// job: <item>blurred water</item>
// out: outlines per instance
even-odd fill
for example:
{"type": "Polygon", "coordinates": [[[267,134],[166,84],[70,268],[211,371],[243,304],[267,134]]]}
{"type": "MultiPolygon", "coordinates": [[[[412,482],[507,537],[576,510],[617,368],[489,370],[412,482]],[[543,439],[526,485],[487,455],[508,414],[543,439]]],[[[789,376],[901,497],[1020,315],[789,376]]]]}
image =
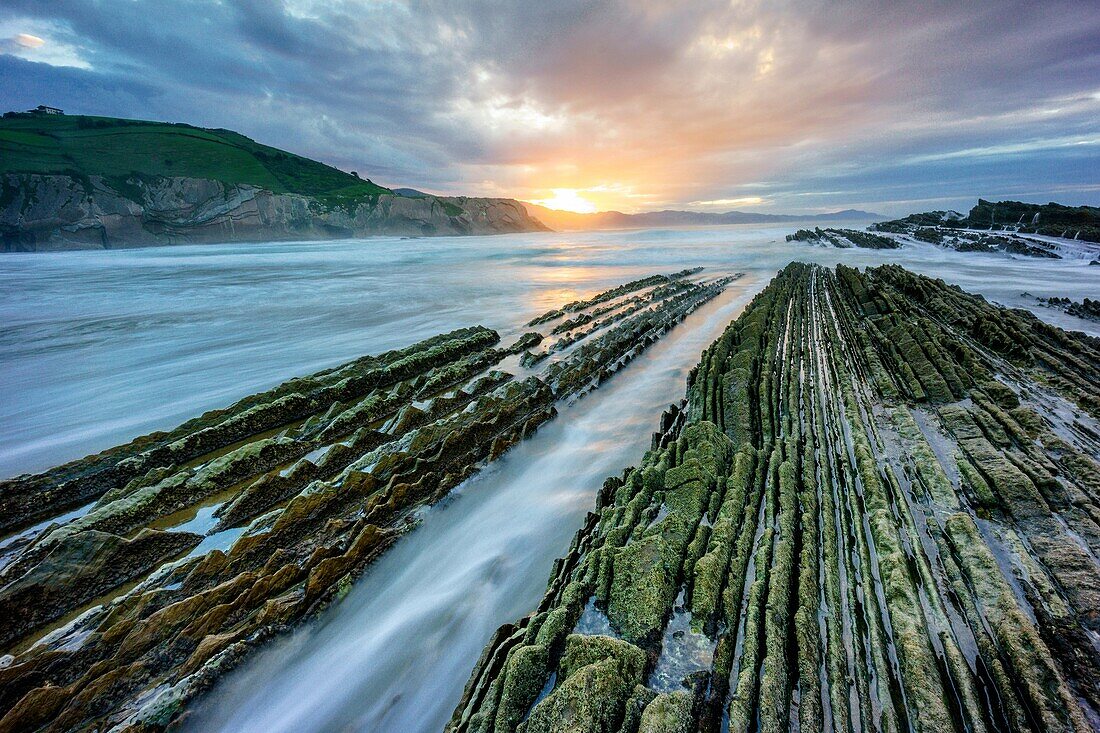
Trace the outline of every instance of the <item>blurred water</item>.
{"type": "MultiPolygon", "coordinates": [[[[64,253],[5,254],[0,263],[0,477],[40,470],[114,445],[151,430],[169,428],[194,415],[295,376],[453,328],[479,323],[510,333],[535,313],[637,275],[698,265],[752,272],[758,287],[791,259],[864,265],[893,260],[1012,305],[1035,305],[1018,298],[1023,289],[1040,296],[1100,297],[1100,270],[1083,261],[1012,260],[1002,255],[957,254],[928,246],[888,253],[814,248],[782,241],[795,227],[742,226],[707,229],[679,229],[405,240],[388,238],[317,243],[285,243],[182,247],[64,253]]],[[[1071,328],[1096,330],[1095,326],[1047,308],[1036,308],[1045,318],[1071,328]]]]}
{"type": "Polygon", "coordinates": [[[562,410],[558,418],[464,485],[446,503],[424,511],[422,525],[397,543],[321,621],[275,643],[226,680],[190,721],[189,730],[277,733],[307,731],[439,731],[451,715],[474,663],[496,626],[529,613],[542,595],[554,559],[564,552],[604,479],[641,458],[662,410],[683,396],[686,371],[747,301],[748,290],[729,292],[690,316],[691,329],[677,328],[591,397],[562,410]]]}
{"type": "Polygon", "coordinates": [[[448,719],[482,647],[497,626],[530,612],[540,597],[555,557],[563,553],[604,478],[640,458],[662,408],[683,395],[685,374],[705,347],[779,268],[794,259],[861,266],[891,261],[946,280],[1008,305],[1030,307],[1052,323],[1097,334],[1097,327],[1019,296],[1100,297],[1100,271],[1083,261],[1015,260],[1002,255],[960,254],[922,245],[893,252],[823,249],[782,241],[795,225],[404,240],[384,238],[326,243],[236,245],[0,256],[0,476],[41,469],[181,421],[288,378],[460,326],[480,323],[500,330],[507,341],[534,314],[637,276],[704,264],[714,274],[739,270],[749,273],[610,381],[455,492],[447,502],[425,512],[423,525],[385,554],[347,596],[315,623],[275,643],[221,683],[190,722],[195,731],[438,731],[448,719]]]}

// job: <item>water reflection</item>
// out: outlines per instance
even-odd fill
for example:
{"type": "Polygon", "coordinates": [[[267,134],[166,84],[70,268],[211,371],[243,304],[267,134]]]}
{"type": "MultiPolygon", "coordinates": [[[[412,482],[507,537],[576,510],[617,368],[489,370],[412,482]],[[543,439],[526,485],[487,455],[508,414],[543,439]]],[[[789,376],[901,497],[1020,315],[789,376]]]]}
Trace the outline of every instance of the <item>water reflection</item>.
{"type": "Polygon", "coordinates": [[[641,457],[661,410],[682,396],[687,368],[748,299],[748,290],[732,290],[690,316],[686,327],[674,330],[592,396],[563,410],[558,418],[465,485],[453,499],[426,512],[421,526],[380,559],[344,600],[324,614],[319,623],[273,644],[220,686],[188,728],[195,731],[439,731],[450,715],[480,650],[497,625],[528,613],[543,592],[554,558],[564,550],[606,476],[641,457]]]}
{"type": "MultiPolygon", "coordinates": [[[[0,257],[0,370],[0,476],[45,468],[188,418],[290,377],[475,322],[499,329],[508,343],[529,319],[551,308],[636,277],[697,265],[749,274],[722,298],[706,306],[612,381],[466,485],[456,499],[426,512],[421,528],[397,544],[321,622],[276,644],[221,686],[194,730],[438,730],[449,714],[483,645],[497,625],[528,613],[544,589],[553,558],[562,554],[604,477],[639,459],[661,408],[682,395],[684,375],[702,349],[775,271],[793,259],[864,266],[892,260],[1017,307],[1031,307],[1048,321],[1096,334],[1097,326],[1021,298],[1020,293],[1097,298],[1095,273],[1085,262],[1020,260],[918,247],[893,252],[818,249],[781,241],[792,226],[521,235],[492,237],[179,247],[145,250],[17,255],[0,257]]],[[[218,533],[208,543],[235,540],[218,533]]],[[[179,521],[207,521],[197,513],[179,521]]]]}
{"type": "Polygon", "coordinates": [[[189,246],[94,252],[10,254],[0,258],[0,368],[6,376],[0,390],[0,477],[41,469],[103,449],[150,430],[168,428],[192,416],[289,378],[367,353],[400,346],[448,329],[478,323],[510,333],[546,309],[635,277],[697,265],[754,273],[759,286],[791,259],[862,266],[889,261],[941,277],[1009,305],[1032,308],[1057,324],[1097,334],[1097,326],[1021,298],[1020,293],[1096,298],[1096,274],[1085,262],[1014,260],[1002,255],[961,254],[927,246],[892,252],[821,249],[782,241],[797,223],[780,227],[742,226],[702,229],[533,234],[412,240],[384,238],[335,242],[189,246]]]}

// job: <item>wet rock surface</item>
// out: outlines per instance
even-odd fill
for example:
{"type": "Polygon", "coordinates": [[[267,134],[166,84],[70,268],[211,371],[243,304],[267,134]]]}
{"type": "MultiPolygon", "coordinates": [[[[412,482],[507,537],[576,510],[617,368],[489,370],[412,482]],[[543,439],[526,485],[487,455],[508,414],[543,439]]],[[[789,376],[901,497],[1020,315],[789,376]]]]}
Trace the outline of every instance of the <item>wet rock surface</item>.
{"type": "MultiPolygon", "coordinates": [[[[557,403],[578,398],[596,387],[739,276],[702,277],[695,270],[648,278],[570,305],[504,347],[497,332],[481,327],[462,329],[290,381],[179,426],[39,474],[7,480],[0,489],[0,514],[7,537],[0,545],[0,651],[13,654],[0,667],[0,730],[160,730],[181,719],[189,702],[265,640],[313,616],[343,594],[370,563],[416,523],[416,510],[431,504],[555,416],[557,403]],[[538,363],[522,362],[546,340],[552,343],[538,363]]],[[[624,652],[608,688],[629,695],[641,680],[644,656],[628,643],[615,640],[624,652]]],[[[521,680],[509,695],[524,700],[533,693],[521,680]]],[[[573,656],[584,661],[593,655],[582,637],[573,656]]],[[[525,663],[532,669],[547,662],[536,650],[525,663]]],[[[595,677],[585,671],[573,684],[595,677]]]]}
{"type": "Polygon", "coordinates": [[[886,223],[875,227],[893,227],[889,229],[879,229],[907,235],[912,239],[961,252],[993,253],[997,252],[1022,256],[1053,259],[1061,259],[1057,247],[1044,242],[1023,237],[1012,233],[994,234],[960,231],[944,227],[906,226],[896,227],[894,223],[886,223]]]}
{"type": "Polygon", "coordinates": [[[816,228],[812,230],[801,229],[785,238],[787,242],[794,241],[843,248],[856,247],[870,249],[896,249],[901,245],[892,238],[863,231],[848,229],[826,229],[816,228]]]}
{"type": "Polygon", "coordinates": [[[1055,203],[1035,204],[1013,201],[994,202],[978,199],[977,204],[965,215],[955,211],[936,211],[912,214],[904,218],[880,224],[878,228],[884,231],[894,231],[899,228],[924,227],[1016,232],[1083,241],[1100,242],[1100,208],[1087,206],[1066,206],[1055,203]]]}
{"type": "Polygon", "coordinates": [[[1040,205],[1009,201],[991,202],[980,199],[967,216],[955,211],[936,211],[913,214],[900,219],[873,224],[869,229],[899,240],[929,244],[961,252],[1002,253],[1017,256],[1053,259],[1097,259],[1100,249],[1100,209],[1093,207],[1068,207],[1053,203],[1040,205]]]}
{"type": "MultiPolygon", "coordinates": [[[[1049,307],[1058,309],[1076,317],[1091,321],[1100,322],[1100,301],[1086,297],[1081,301],[1074,301],[1068,298],[1055,296],[1053,297],[1036,297],[1039,302],[1049,307]]],[[[1025,292],[1022,296],[1029,296],[1025,292]]]]}
{"type": "Polygon", "coordinates": [[[893,266],[834,270],[795,263],[785,268],[706,351],[689,378],[686,401],[666,412],[640,465],[606,481],[567,555],[556,563],[545,596],[534,614],[499,629],[475,668],[447,730],[456,733],[491,731],[1100,731],[1100,340],[1050,327],[1028,313],[1004,309],[943,283],[893,266]]]}

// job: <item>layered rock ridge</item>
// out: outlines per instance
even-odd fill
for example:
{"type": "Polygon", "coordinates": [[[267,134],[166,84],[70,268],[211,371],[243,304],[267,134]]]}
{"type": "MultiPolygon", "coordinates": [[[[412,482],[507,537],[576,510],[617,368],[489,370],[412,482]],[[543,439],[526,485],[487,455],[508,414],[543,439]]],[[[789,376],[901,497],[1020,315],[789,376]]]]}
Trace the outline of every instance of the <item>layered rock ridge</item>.
{"type": "Polygon", "coordinates": [[[0,176],[0,233],[3,251],[31,251],[196,243],[249,242],[279,240],[312,240],[385,235],[415,236],[489,234],[548,230],[517,201],[499,198],[440,197],[407,197],[385,192],[338,204],[298,193],[278,193],[253,185],[198,178],[171,176],[134,178],[120,191],[117,183],[102,176],[81,177],[51,174],[11,173],[0,176]]]}
{"type": "Polygon", "coordinates": [[[1054,237],[1095,242],[1100,242],[1100,208],[1088,206],[1067,206],[1052,202],[1047,204],[1033,204],[1015,201],[994,202],[978,199],[977,203],[966,216],[954,211],[936,211],[913,214],[890,223],[949,228],[965,228],[1040,234],[1054,237]]]}
{"type": "Polygon", "coordinates": [[[556,405],[595,389],[700,306],[719,295],[737,275],[708,278],[687,270],[640,279],[538,318],[539,325],[502,347],[498,332],[479,326],[456,330],[401,349],[360,359],[288,382],[181,425],[37,475],[7,480],[0,487],[0,512],[7,535],[0,550],[0,731],[158,730],[179,719],[189,702],[264,640],[313,615],[347,591],[363,569],[417,522],[417,514],[556,415],[556,405]]]}
{"type": "Polygon", "coordinates": [[[926,243],[961,252],[1002,253],[1017,256],[1054,259],[1100,259],[1100,208],[1084,206],[1071,207],[1053,203],[1040,205],[1009,201],[991,202],[980,199],[967,216],[955,211],[936,211],[913,214],[900,219],[875,223],[870,228],[902,242],[926,243]]]}
{"type": "Polygon", "coordinates": [[[795,263],[785,268],[706,351],[688,379],[687,400],[666,412],[640,465],[606,481],[567,555],[556,563],[545,595],[534,614],[498,629],[475,667],[448,729],[451,733],[582,731],[1100,731],[1100,561],[1100,341],[1049,326],[1028,313],[1006,310],[958,289],[894,266],[834,270],[795,263]]]}
{"type": "Polygon", "coordinates": [[[900,247],[899,242],[892,238],[858,230],[828,228],[823,230],[819,227],[812,230],[801,229],[792,234],[786,236],[786,241],[804,242],[824,246],[832,246],[838,248],[848,248],[855,247],[869,249],[896,249],[900,247]]]}

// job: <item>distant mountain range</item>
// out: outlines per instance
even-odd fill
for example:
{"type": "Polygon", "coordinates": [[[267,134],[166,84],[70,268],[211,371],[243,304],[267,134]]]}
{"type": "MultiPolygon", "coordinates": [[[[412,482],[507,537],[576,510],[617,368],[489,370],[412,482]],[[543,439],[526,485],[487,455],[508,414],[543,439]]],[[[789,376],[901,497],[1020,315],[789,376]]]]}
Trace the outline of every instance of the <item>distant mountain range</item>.
{"type": "Polygon", "coordinates": [[[750,224],[800,222],[823,222],[884,219],[883,215],[852,209],[816,215],[789,215],[734,211],[715,213],[680,210],[666,210],[633,214],[611,211],[584,214],[552,209],[528,202],[521,202],[530,214],[553,230],[619,229],[676,226],[710,226],[736,224],[750,224]]]}
{"type": "Polygon", "coordinates": [[[811,217],[734,211],[719,213],[670,210],[632,214],[613,211],[585,214],[556,210],[511,199],[439,196],[411,188],[387,188],[314,160],[261,144],[231,130],[200,128],[186,124],[60,114],[8,113],[0,121],[0,252],[158,245],[179,243],[314,240],[375,235],[445,235],[591,229],[611,229],[883,219],[877,214],[850,209],[811,217]]]}

